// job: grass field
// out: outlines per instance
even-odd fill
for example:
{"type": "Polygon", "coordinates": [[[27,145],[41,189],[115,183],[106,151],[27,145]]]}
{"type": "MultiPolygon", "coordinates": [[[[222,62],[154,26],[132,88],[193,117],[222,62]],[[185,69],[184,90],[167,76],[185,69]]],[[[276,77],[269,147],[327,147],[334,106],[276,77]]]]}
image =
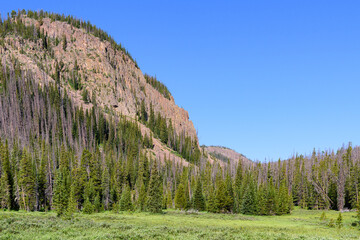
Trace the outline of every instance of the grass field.
{"type": "Polygon", "coordinates": [[[360,239],[360,231],[358,227],[352,227],[351,223],[355,221],[355,212],[343,213],[344,227],[340,229],[327,227],[329,218],[336,220],[339,212],[331,211],[326,212],[327,221],[320,221],[321,211],[311,211],[296,209],[291,215],[281,216],[251,216],[241,215],[200,213],[196,214],[187,214],[183,212],[171,210],[159,215],[147,213],[118,213],[107,212],[90,215],[76,214],[72,220],[57,218],[55,213],[47,213],[35,212],[31,213],[21,212],[0,212],[0,239],[360,239]]]}

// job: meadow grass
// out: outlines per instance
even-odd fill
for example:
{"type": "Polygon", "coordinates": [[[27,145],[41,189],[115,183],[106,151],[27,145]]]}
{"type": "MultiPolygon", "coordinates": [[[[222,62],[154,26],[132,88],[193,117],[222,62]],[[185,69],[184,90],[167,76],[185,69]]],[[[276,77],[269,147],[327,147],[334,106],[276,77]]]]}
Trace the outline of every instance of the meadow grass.
{"type": "Polygon", "coordinates": [[[203,212],[192,214],[187,214],[181,211],[168,210],[161,214],[139,213],[120,213],[106,212],[89,215],[83,214],[75,214],[73,219],[69,220],[58,218],[54,212],[43,213],[39,212],[0,212],[0,239],[279,239],[360,239],[360,232],[359,227],[352,227],[351,223],[355,221],[355,212],[342,212],[344,228],[339,229],[326,226],[330,218],[336,220],[339,212],[333,211],[326,211],[327,220],[321,221],[320,218],[322,211],[295,209],[291,215],[279,216],[252,216],[237,214],[212,214],[203,212]]]}

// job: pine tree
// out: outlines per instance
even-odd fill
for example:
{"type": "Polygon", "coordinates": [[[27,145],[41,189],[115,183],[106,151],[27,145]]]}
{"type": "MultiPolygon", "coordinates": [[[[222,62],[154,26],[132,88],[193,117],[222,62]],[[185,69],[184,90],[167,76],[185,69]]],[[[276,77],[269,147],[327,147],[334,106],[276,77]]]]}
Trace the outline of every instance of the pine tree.
{"type": "Polygon", "coordinates": [[[87,174],[84,168],[85,167],[74,167],[72,171],[72,181],[71,188],[73,200],[76,204],[76,209],[79,209],[79,207],[84,201],[84,193],[86,182],[85,184],[87,178],[86,176],[87,174]]]}
{"type": "Polygon", "coordinates": [[[77,202],[76,202],[74,189],[73,184],[70,189],[69,197],[68,201],[68,205],[65,214],[66,217],[71,218],[73,217],[74,213],[76,213],[78,210],[77,202]]]}
{"type": "Polygon", "coordinates": [[[149,124],[148,122],[149,128],[153,131],[151,132],[156,132],[154,131],[155,127],[155,115],[153,107],[152,102],[150,102],[150,109],[149,124]]]}
{"type": "Polygon", "coordinates": [[[83,212],[87,214],[92,214],[95,210],[95,208],[93,202],[94,197],[95,193],[93,184],[91,178],[88,183],[87,181],[84,191],[84,195],[83,198],[85,199],[83,207],[83,212]]]}
{"type": "Polygon", "coordinates": [[[184,182],[184,187],[185,203],[185,207],[183,207],[187,210],[190,209],[192,205],[190,197],[189,181],[188,183],[187,178],[184,182]]]}
{"type": "Polygon", "coordinates": [[[55,184],[54,189],[53,205],[56,211],[58,216],[61,216],[66,213],[66,211],[68,207],[68,203],[69,197],[67,185],[67,174],[62,171],[58,170],[56,176],[55,184]]]}
{"type": "Polygon", "coordinates": [[[137,207],[140,211],[144,211],[146,207],[146,189],[142,179],[138,181],[141,183],[137,184],[138,188],[138,192],[137,207]]]}
{"type": "Polygon", "coordinates": [[[276,208],[277,200],[276,202],[277,196],[276,191],[274,185],[272,177],[270,177],[266,191],[267,191],[266,196],[266,210],[268,215],[270,215],[275,214],[276,210],[276,208]]]}
{"type": "Polygon", "coordinates": [[[44,140],[41,145],[41,158],[40,167],[37,175],[38,189],[38,195],[40,207],[40,210],[45,210],[50,205],[48,201],[48,197],[46,193],[46,189],[49,185],[47,179],[47,173],[46,175],[48,162],[47,155],[48,153],[47,148],[44,140]]]}
{"type": "Polygon", "coordinates": [[[177,188],[176,190],[175,197],[175,208],[179,209],[183,209],[185,208],[187,203],[186,202],[185,191],[183,183],[180,183],[177,188]]]}
{"type": "Polygon", "coordinates": [[[166,192],[167,191],[163,192],[162,201],[162,209],[165,210],[167,209],[167,196],[166,192]]]}
{"type": "Polygon", "coordinates": [[[96,193],[94,200],[94,208],[95,212],[101,212],[103,208],[102,209],[102,205],[100,195],[99,193],[96,193]]]}
{"type": "Polygon", "coordinates": [[[337,219],[336,222],[337,229],[338,227],[339,229],[343,227],[343,221],[342,216],[340,211],[337,219]]]}
{"type": "Polygon", "coordinates": [[[57,171],[54,187],[54,191],[53,204],[58,216],[61,216],[65,214],[68,207],[69,195],[69,187],[70,189],[69,180],[69,161],[68,156],[65,151],[64,147],[61,147],[60,159],[59,168],[57,171]]]}
{"type": "Polygon", "coordinates": [[[288,190],[285,184],[285,180],[284,182],[283,180],[280,186],[279,191],[277,195],[278,197],[277,201],[276,214],[279,215],[290,213],[290,209],[289,200],[288,190]]]}
{"type": "Polygon", "coordinates": [[[86,197],[85,200],[83,208],[83,212],[86,214],[92,214],[94,212],[94,208],[92,203],[90,201],[89,197],[86,197]]]}
{"type": "Polygon", "coordinates": [[[99,152],[98,148],[97,148],[95,153],[90,155],[92,156],[90,158],[89,165],[90,175],[89,175],[92,182],[93,189],[94,191],[94,195],[95,195],[101,192],[101,170],[99,152]]]}
{"type": "Polygon", "coordinates": [[[65,35],[63,35],[62,44],[63,50],[66,51],[67,45],[67,40],[65,35]]]}
{"type": "Polygon", "coordinates": [[[259,188],[257,197],[258,203],[258,214],[261,215],[269,215],[270,213],[269,208],[268,210],[267,199],[267,191],[266,187],[263,184],[259,186],[259,188]]]}
{"type": "Polygon", "coordinates": [[[329,223],[328,224],[329,227],[334,228],[335,226],[335,224],[334,219],[330,219],[329,223]]]}
{"type": "Polygon", "coordinates": [[[213,189],[210,189],[209,194],[207,206],[207,211],[209,212],[216,213],[217,211],[216,201],[214,191],[213,189]]]}
{"type": "Polygon", "coordinates": [[[226,189],[225,184],[222,178],[221,173],[219,173],[217,177],[216,184],[215,196],[215,200],[217,212],[221,212],[226,210],[228,205],[229,198],[230,197],[226,195],[226,189]]]}
{"type": "Polygon", "coordinates": [[[141,105],[140,120],[144,123],[146,123],[148,120],[148,115],[146,109],[144,100],[142,100],[141,105]]]}
{"type": "Polygon", "coordinates": [[[194,196],[194,208],[199,211],[204,211],[205,209],[205,200],[202,191],[202,185],[200,179],[197,182],[196,188],[194,196]]]}
{"type": "Polygon", "coordinates": [[[90,102],[90,99],[89,94],[87,90],[87,89],[84,88],[81,95],[82,96],[82,100],[83,100],[85,104],[86,102],[86,104],[90,102]]]}
{"type": "Polygon", "coordinates": [[[159,136],[162,142],[166,144],[167,144],[168,138],[168,132],[167,127],[166,118],[162,118],[159,113],[160,121],[160,127],[159,125],[160,132],[160,136],[159,136]]]}
{"type": "Polygon", "coordinates": [[[11,177],[10,165],[9,156],[8,145],[7,140],[5,146],[2,145],[1,138],[0,140],[0,171],[1,175],[0,180],[0,208],[10,210],[11,208],[11,195],[12,189],[11,182],[12,184],[11,177]]]}
{"type": "Polygon", "coordinates": [[[173,203],[172,198],[171,191],[169,188],[167,192],[167,197],[166,198],[167,200],[166,205],[167,203],[167,208],[173,208],[173,203]]]}
{"type": "Polygon", "coordinates": [[[157,164],[155,163],[152,168],[151,173],[148,191],[147,198],[147,210],[153,213],[161,213],[162,211],[162,205],[161,207],[162,201],[162,197],[163,193],[162,192],[162,183],[161,183],[159,174],[157,168],[157,164]]]}
{"type": "Polygon", "coordinates": [[[257,207],[256,190],[254,185],[256,184],[254,182],[252,178],[248,179],[246,191],[244,195],[244,199],[242,205],[241,213],[253,215],[257,213],[257,207]]]}
{"type": "Polygon", "coordinates": [[[11,206],[11,202],[10,187],[9,183],[8,174],[6,171],[3,171],[0,180],[0,208],[2,209],[6,209],[10,210],[11,206]]]}
{"type": "Polygon", "coordinates": [[[120,211],[132,211],[133,209],[133,205],[131,199],[131,193],[130,188],[127,184],[124,188],[120,201],[120,211]]]}
{"type": "Polygon", "coordinates": [[[242,163],[241,159],[240,159],[237,166],[235,178],[234,193],[234,211],[235,213],[239,213],[241,209],[242,199],[242,192],[243,176],[243,172],[242,163]]]}
{"type": "Polygon", "coordinates": [[[20,163],[20,175],[19,179],[20,193],[20,203],[21,201],[20,207],[25,210],[29,211],[33,209],[34,209],[35,201],[35,179],[31,160],[26,150],[24,150],[22,156],[20,163]]]}
{"type": "Polygon", "coordinates": [[[226,209],[230,212],[232,212],[234,208],[234,196],[233,183],[230,174],[230,172],[227,172],[225,183],[226,187],[226,194],[227,200],[226,209]]]}

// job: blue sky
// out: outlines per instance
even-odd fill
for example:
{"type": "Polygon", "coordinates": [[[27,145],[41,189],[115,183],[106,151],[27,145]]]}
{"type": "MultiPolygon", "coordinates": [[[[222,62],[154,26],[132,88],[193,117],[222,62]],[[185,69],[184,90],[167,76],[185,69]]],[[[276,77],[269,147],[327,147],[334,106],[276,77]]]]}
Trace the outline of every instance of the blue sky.
{"type": "Polygon", "coordinates": [[[198,131],[200,143],[207,145],[221,145],[230,147],[254,160],[273,160],[289,158],[293,153],[310,154],[313,148],[324,150],[331,148],[336,149],[351,141],[355,145],[360,144],[360,113],[359,109],[360,97],[360,18],[358,1],[172,1],[64,1],[60,4],[52,1],[21,1],[11,0],[1,4],[0,13],[4,16],[13,9],[24,9],[43,10],[69,14],[91,22],[106,31],[125,46],[137,61],[142,71],[156,76],[167,85],[174,97],[177,104],[189,111],[190,118],[198,131]]]}

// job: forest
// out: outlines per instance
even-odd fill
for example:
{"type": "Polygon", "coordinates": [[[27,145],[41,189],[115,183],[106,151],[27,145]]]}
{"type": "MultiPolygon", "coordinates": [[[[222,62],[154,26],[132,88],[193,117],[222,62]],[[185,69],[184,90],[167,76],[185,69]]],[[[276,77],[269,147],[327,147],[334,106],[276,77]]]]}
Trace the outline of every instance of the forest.
{"type": "MultiPolygon", "coordinates": [[[[93,108],[85,110],[74,105],[65,91],[61,91],[56,85],[39,86],[29,73],[21,72],[14,61],[14,66],[1,66],[0,125],[2,139],[0,143],[1,190],[0,195],[1,208],[10,210],[43,211],[54,210],[60,215],[81,211],[88,213],[110,210],[119,211],[142,211],[159,212],[167,208],[204,210],[216,213],[237,213],[261,215],[280,215],[290,213],[295,205],[305,209],[331,209],[340,210],[357,208],[359,180],[359,147],[352,148],[351,144],[336,151],[315,152],[310,156],[299,155],[287,160],[277,162],[244,164],[240,160],[238,164],[214,165],[204,161],[202,156],[188,167],[177,165],[168,160],[160,162],[145,151],[152,146],[150,136],[142,136],[138,123],[123,116],[118,119],[106,116],[95,104],[93,108]]],[[[161,137],[162,133],[154,129],[154,137],[161,137]]],[[[155,113],[150,113],[149,119],[155,118],[155,113]]],[[[141,114],[142,121],[149,121],[141,114]]],[[[165,144],[171,138],[164,137],[165,144]]],[[[159,122],[165,121],[158,117],[159,122]]]]}
{"type": "MultiPolygon", "coordinates": [[[[289,215],[295,207],[311,210],[359,210],[360,164],[360,147],[352,147],[351,143],[336,150],[315,151],[310,155],[296,155],[288,159],[271,162],[227,162],[223,159],[212,164],[206,160],[207,153],[202,150],[197,141],[184,133],[175,133],[172,121],[150,107],[150,111],[146,110],[144,102],[140,103],[136,120],[125,116],[113,116],[100,107],[90,93],[83,90],[83,99],[86,106],[80,106],[72,101],[62,84],[66,82],[76,90],[81,90],[81,82],[76,71],[76,63],[71,75],[63,75],[61,63],[57,63],[52,73],[54,81],[41,85],[31,72],[21,70],[19,61],[14,57],[11,62],[1,62],[0,70],[0,208],[6,210],[22,210],[32,212],[55,211],[58,216],[72,217],[74,213],[80,212],[88,214],[112,211],[116,213],[126,211],[160,213],[166,209],[205,211],[213,213],[257,215],[289,215]],[[157,139],[188,161],[189,165],[185,166],[168,159],[161,161],[152,155],[153,137],[157,139]],[[141,132],[140,122],[151,130],[150,136],[141,132]]],[[[16,34],[32,41],[41,41],[43,47],[51,56],[52,45],[61,44],[66,48],[66,40],[53,39],[34,27],[27,27],[19,21],[13,20],[20,15],[14,12],[5,20],[0,22],[0,47],[6,34],[16,34]]],[[[70,17],[42,12],[38,15],[28,10],[27,15],[34,18],[48,17],[61,21],[67,21],[75,26],[84,28],[96,36],[110,42],[121,51],[128,52],[105,33],[92,25],[70,17]]],[[[172,96],[167,88],[153,76],[145,75],[146,80],[168,99],[172,96]]]]}

